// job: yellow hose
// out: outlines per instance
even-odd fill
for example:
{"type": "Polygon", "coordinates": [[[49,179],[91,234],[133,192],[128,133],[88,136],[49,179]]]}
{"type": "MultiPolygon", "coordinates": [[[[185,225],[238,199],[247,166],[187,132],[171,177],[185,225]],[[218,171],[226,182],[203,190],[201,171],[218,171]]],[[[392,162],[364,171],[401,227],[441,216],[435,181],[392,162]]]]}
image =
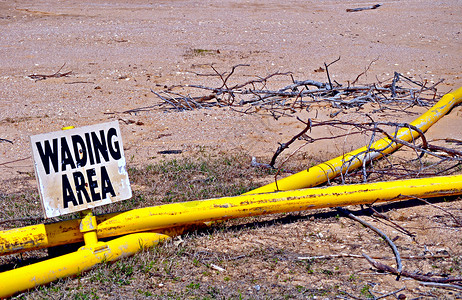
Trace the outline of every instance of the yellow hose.
{"type": "MultiPolygon", "coordinates": [[[[298,173],[261,187],[248,192],[245,194],[252,194],[300,189],[319,185],[339,175],[361,167],[364,163],[383,156],[392,152],[402,146],[386,138],[377,141],[370,146],[366,146],[310,168],[298,173]]],[[[462,87],[455,91],[447,94],[445,94],[431,109],[409,124],[418,128],[424,132],[448,112],[457,104],[462,102],[462,87]]],[[[402,128],[397,133],[396,138],[409,142],[418,137],[418,132],[407,128],[402,128]]]]}

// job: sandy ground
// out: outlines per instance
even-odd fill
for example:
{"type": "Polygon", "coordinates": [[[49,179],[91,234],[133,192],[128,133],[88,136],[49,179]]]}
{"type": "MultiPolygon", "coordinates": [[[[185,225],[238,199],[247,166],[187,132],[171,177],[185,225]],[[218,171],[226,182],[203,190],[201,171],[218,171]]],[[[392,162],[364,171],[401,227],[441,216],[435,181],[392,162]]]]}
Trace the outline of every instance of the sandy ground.
{"type": "MultiPolygon", "coordinates": [[[[438,90],[444,93],[462,86],[461,57],[462,4],[459,0],[437,1],[412,0],[396,1],[383,0],[379,9],[348,14],[345,9],[371,5],[371,1],[259,1],[182,1],[46,1],[0,1],[0,138],[14,142],[0,142],[0,191],[6,194],[35,186],[29,140],[30,135],[59,130],[64,126],[82,126],[120,119],[138,120],[142,125],[120,123],[125,146],[125,154],[129,165],[142,165],[163,157],[157,151],[179,149],[184,155],[203,147],[213,151],[243,151],[253,156],[269,158],[279,142],[286,141],[300,130],[300,124],[293,120],[274,120],[258,116],[241,114],[226,108],[173,113],[158,109],[132,114],[123,114],[125,110],[158,104],[160,100],[150,91],[177,84],[199,84],[217,87],[219,81],[194,74],[211,72],[210,65],[223,72],[238,64],[250,64],[238,71],[233,79],[237,82],[274,73],[291,71],[296,79],[326,81],[326,74],[314,71],[341,56],[341,60],[330,67],[331,76],[339,82],[351,81],[368,66],[370,62],[376,60],[361,81],[365,84],[390,78],[395,71],[431,84],[444,79],[438,90]],[[63,72],[73,71],[70,76],[36,81],[29,78],[30,74],[52,74],[58,71],[63,72]],[[213,50],[195,56],[193,49],[213,50]]],[[[444,137],[462,139],[462,107],[457,107],[427,132],[430,139],[444,137]]],[[[330,159],[345,149],[345,144],[330,144],[326,147],[310,148],[311,153],[320,159],[330,159]]],[[[393,121],[400,122],[413,120],[415,115],[395,115],[393,121]]],[[[288,84],[286,78],[273,81],[273,86],[280,87],[288,84]]],[[[361,139],[347,145],[352,149],[363,146],[361,139]]],[[[330,111],[327,107],[319,116],[327,116],[330,111]]]]}

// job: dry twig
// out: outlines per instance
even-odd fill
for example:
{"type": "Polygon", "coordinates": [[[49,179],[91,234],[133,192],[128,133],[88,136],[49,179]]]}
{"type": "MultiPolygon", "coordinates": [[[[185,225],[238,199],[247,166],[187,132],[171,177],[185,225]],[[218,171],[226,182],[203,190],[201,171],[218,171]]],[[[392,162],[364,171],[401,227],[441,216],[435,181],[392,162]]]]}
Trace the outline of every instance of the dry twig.
{"type": "Polygon", "coordinates": [[[0,142],[7,142],[13,144],[13,142],[11,140],[0,138],[0,142]]]}
{"type": "MultiPolygon", "coordinates": [[[[310,137],[307,132],[295,135],[288,143],[280,144],[268,165],[272,168],[276,168],[276,160],[289,145],[298,139],[305,140],[307,145],[318,141],[365,134],[371,137],[366,151],[350,158],[344,165],[345,172],[341,177],[341,183],[352,182],[361,178],[363,183],[385,177],[399,179],[405,177],[427,176],[454,172],[455,168],[462,163],[462,151],[453,147],[449,148],[442,145],[436,145],[427,141],[423,132],[414,126],[406,123],[384,122],[375,122],[371,115],[378,112],[382,114],[386,111],[412,113],[409,109],[415,106],[429,106],[434,104],[437,94],[436,87],[438,83],[428,86],[426,81],[420,81],[395,72],[393,77],[386,81],[370,84],[355,86],[359,78],[367,72],[376,60],[371,61],[364,71],[358,75],[352,83],[344,84],[332,82],[329,67],[340,59],[336,59],[332,62],[324,65],[328,82],[322,82],[309,79],[297,80],[291,72],[277,72],[264,76],[256,76],[252,79],[237,83],[237,71],[249,65],[240,64],[233,66],[229,72],[222,72],[212,65],[212,73],[205,74],[195,73],[199,76],[215,77],[220,81],[216,87],[194,84],[164,86],[164,90],[151,90],[162,102],[158,104],[128,110],[123,113],[134,113],[156,109],[170,109],[176,111],[203,109],[215,107],[228,107],[235,111],[248,114],[270,115],[276,120],[282,117],[295,117],[304,110],[310,110],[312,106],[327,105],[335,109],[336,113],[331,113],[331,118],[335,118],[342,112],[353,110],[358,114],[358,110],[368,103],[379,107],[368,114],[363,114],[370,122],[328,120],[311,122],[311,129],[319,126],[330,127],[340,133],[317,138],[310,137]],[[389,146],[382,149],[374,149],[372,144],[379,133],[390,139],[390,146],[400,144],[416,153],[415,159],[389,158],[386,154],[380,168],[366,159],[360,170],[354,171],[349,169],[349,164],[359,158],[380,154],[389,146]],[[422,145],[417,144],[418,137],[408,142],[397,138],[397,130],[403,127],[418,133],[422,145]],[[282,81],[285,77],[291,82],[280,88],[271,88],[271,81],[276,80],[282,81]],[[429,165],[423,158],[424,155],[431,156],[437,161],[429,165]],[[397,165],[395,160],[401,160],[397,165]],[[437,171],[431,171],[439,167],[437,171]]],[[[254,160],[254,165],[261,166],[254,160]]],[[[299,146],[300,151],[304,148],[299,146]]]]}
{"type": "MultiPolygon", "coordinates": [[[[366,258],[362,255],[354,254],[342,253],[341,254],[337,254],[325,255],[316,256],[298,257],[299,260],[309,260],[322,259],[343,258],[366,258]]],[[[403,255],[400,259],[419,260],[429,259],[442,258],[448,258],[451,256],[447,255],[403,255]]],[[[388,260],[392,260],[396,258],[394,257],[376,256],[370,256],[374,259],[388,260]]]]}
{"type": "Polygon", "coordinates": [[[421,201],[429,205],[439,209],[448,214],[454,221],[458,226],[462,226],[462,221],[449,211],[446,209],[438,205],[432,203],[425,199],[413,196],[411,198],[421,201]]]}
{"type": "Polygon", "coordinates": [[[350,212],[346,209],[345,208],[337,207],[337,210],[348,217],[360,223],[364,226],[371,229],[384,239],[392,249],[395,256],[395,259],[398,267],[397,269],[397,273],[399,279],[400,272],[402,271],[402,264],[399,252],[396,247],[396,246],[391,239],[389,239],[387,235],[377,228],[357,217],[350,212]]]}
{"type": "Polygon", "coordinates": [[[67,72],[63,73],[60,73],[61,69],[66,65],[64,64],[62,65],[60,69],[56,72],[52,74],[47,75],[41,74],[34,74],[28,75],[28,77],[35,80],[36,81],[44,80],[50,78],[55,78],[66,77],[72,74],[72,71],[67,72]]]}
{"type": "Polygon", "coordinates": [[[366,7],[350,9],[346,9],[347,12],[357,12],[365,10],[371,10],[379,8],[379,7],[383,5],[381,4],[377,4],[370,6],[366,7]]]}
{"type": "Polygon", "coordinates": [[[275,163],[278,156],[294,142],[307,132],[311,127],[311,120],[309,119],[307,123],[303,122],[306,126],[302,131],[293,137],[286,143],[280,143],[280,145],[274,154],[269,165],[272,168],[274,168],[275,163]]]}
{"type": "Polygon", "coordinates": [[[449,289],[453,289],[462,290],[462,285],[451,284],[441,283],[429,282],[425,282],[421,281],[423,282],[419,282],[419,284],[432,287],[442,288],[449,289]]]}
{"type": "Polygon", "coordinates": [[[398,270],[390,266],[381,263],[376,261],[364,253],[363,255],[370,264],[377,269],[382,271],[388,273],[399,276],[401,275],[405,277],[411,278],[416,280],[424,282],[443,283],[447,283],[462,282],[462,277],[454,277],[452,276],[435,278],[430,276],[413,273],[405,270],[400,270],[398,273],[398,270]]]}

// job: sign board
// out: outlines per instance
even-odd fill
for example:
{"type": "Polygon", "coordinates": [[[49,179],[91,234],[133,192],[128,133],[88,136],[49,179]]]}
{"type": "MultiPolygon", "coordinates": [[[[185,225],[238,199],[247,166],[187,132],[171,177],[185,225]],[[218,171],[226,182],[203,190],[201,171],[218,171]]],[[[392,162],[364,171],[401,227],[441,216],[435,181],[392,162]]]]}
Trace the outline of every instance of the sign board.
{"type": "Polygon", "coordinates": [[[36,174],[45,217],[49,218],[87,209],[130,198],[132,194],[126,168],[126,162],[124,157],[122,140],[118,121],[31,136],[31,142],[36,174]]]}

